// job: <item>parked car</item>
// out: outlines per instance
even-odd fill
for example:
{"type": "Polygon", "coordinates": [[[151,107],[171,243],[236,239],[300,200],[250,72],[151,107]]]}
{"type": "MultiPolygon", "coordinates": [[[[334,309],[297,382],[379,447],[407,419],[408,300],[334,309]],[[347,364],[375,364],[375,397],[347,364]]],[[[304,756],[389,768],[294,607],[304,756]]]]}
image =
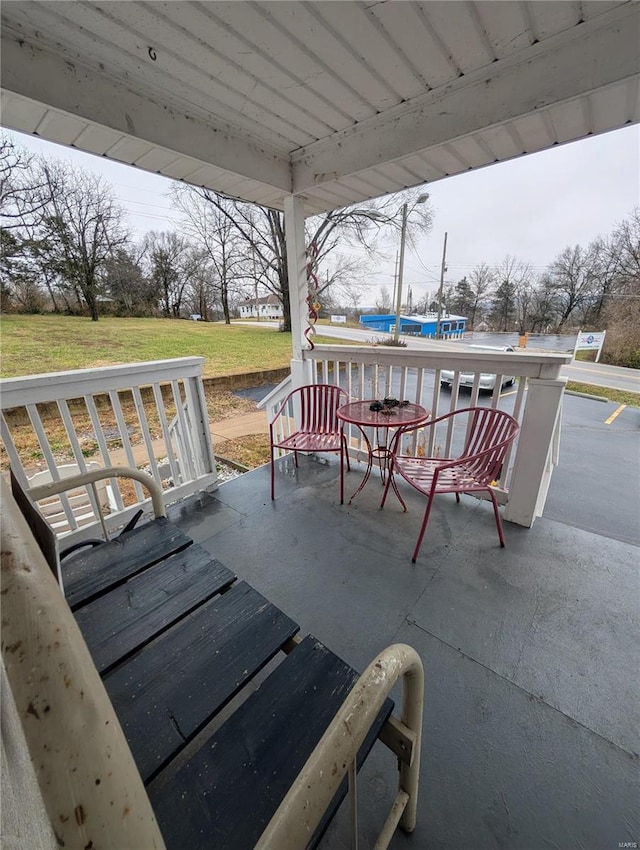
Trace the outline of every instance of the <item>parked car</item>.
{"type": "MultiPolygon", "coordinates": [[[[481,373],[479,383],[479,390],[493,391],[496,382],[497,374],[481,373]]],[[[440,374],[441,388],[450,390],[454,379],[454,370],[442,370],[440,374]]],[[[512,346],[477,346],[471,345],[469,350],[501,352],[515,351],[512,346]]],[[[459,381],[459,387],[472,387],[474,382],[475,372],[460,372],[459,381]]],[[[503,375],[501,389],[506,386],[512,386],[515,381],[515,376],[511,375],[503,375]]]]}

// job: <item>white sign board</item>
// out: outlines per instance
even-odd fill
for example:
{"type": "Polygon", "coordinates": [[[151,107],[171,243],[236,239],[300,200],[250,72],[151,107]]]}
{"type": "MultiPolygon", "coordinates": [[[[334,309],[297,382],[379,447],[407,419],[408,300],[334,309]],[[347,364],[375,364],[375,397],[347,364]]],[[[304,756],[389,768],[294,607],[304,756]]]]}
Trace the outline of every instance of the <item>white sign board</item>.
{"type": "Polygon", "coordinates": [[[346,323],[347,319],[346,315],[331,315],[330,319],[331,323],[346,323]]]}
{"type": "Polygon", "coordinates": [[[577,338],[574,350],[574,353],[580,350],[597,350],[596,361],[597,363],[599,361],[600,355],[604,342],[606,331],[600,332],[579,332],[577,338]]]}

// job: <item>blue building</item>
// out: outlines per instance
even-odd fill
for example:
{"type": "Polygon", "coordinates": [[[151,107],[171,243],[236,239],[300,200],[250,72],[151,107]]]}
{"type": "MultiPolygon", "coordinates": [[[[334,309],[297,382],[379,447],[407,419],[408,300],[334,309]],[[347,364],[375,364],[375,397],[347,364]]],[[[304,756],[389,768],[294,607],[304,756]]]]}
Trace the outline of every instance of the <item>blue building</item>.
{"type": "MultiPolygon", "coordinates": [[[[400,334],[436,338],[437,334],[437,312],[422,315],[400,316],[400,334]]],[[[447,314],[441,316],[440,327],[441,338],[452,339],[462,338],[466,327],[467,317],[447,314]]],[[[396,319],[395,314],[374,314],[370,315],[361,315],[359,321],[363,328],[390,333],[394,332],[396,319]]]]}

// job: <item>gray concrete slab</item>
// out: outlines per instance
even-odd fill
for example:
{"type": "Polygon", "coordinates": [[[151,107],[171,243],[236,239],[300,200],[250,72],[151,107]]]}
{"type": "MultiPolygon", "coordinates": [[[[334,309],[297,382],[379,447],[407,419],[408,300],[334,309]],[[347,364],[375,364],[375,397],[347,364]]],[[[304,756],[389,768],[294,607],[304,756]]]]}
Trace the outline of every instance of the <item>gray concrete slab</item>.
{"type": "Polygon", "coordinates": [[[392,843],[393,848],[410,847],[449,850],[454,848],[538,850],[542,848],[602,850],[619,847],[621,842],[637,840],[640,830],[637,804],[639,797],[637,760],[489,669],[409,623],[396,634],[396,639],[414,645],[425,664],[426,688],[420,817],[417,829],[410,840],[399,834],[392,843]]]}
{"type": "MultiPolygon", "coordinates": [[[[640,838],[638,819],[637,671],[637,547],[543,518],[529,530],[506,523],[507,549],[500,549],[490,506],[466,496],[459,505],[448,495],[436,501],[418,564],[409,560],[424,510],[424,498],[405,489],[409,511],[403,514],[394,496],[380,511],[381,484],[373,478],[352,505],[339,505],[337,466],[302,457],[297,471],[289,459],[280,463],[275,503],[269,499],[269,467],[257,469],[174,511],[176,520],[223,562],[298,621],[302,634],[312,633],[361,671],[382,647],[404,640],[417,648],[426,667],[426,715],[419,825],[413,836],[396,835],[393,848],[486,848],[607,850],[640,838]]],[[[363,845],[368,847],[395,787],[393,757],[378,746],[360,779],[363,845]]],[[[338,824],[328,832],[323,846],[339,849],[349,845],[338,824]]],[[[346,477],[348,493],[356,488],[363,469],[359,465],[346,477]]]]}
{"type": "Polygon", "coordinates": [[[242,515],[239,511],[226,504],[216,495],[207,492],[203,492],[167,508],[167,515],[170,520],[176,523],[197,543],[209,538],[230,526],[234,525],[242,515]]]}
{"type": "MultiPolygon", "coordinates": [[[[311,632],[357,668],[362,669],[378,651],[389,643],[415,601],[423,592],[435,568],[425,562],[416,568],[410,564],[407,546],[398,548],[394,535],[380,535],[380,517],[393,524],[391,512],[381,512],[374,502],[367,511],[339,504],[335,474],[329,481],[300,485],[287,496],[282,496],[273,503],[262,504],[252,486],[256,510],[202,543],[225,564],[233,563],[233,569],[301,624],[304,632],[311,632]],[[402,580],[393,580],[397,572],[402,580]]],[[[232,481],[220,488],[220,498],[227,499],[231,489],[232,481]]]]}
{"type": "Polygon", "coordinates": [[[532,529],[510,529],[508,548],[483,556],[476,552],[473,540],[459,538],[407,619],[469,655],[630,752],[639,753],[638,731],[640,727],[640,683],[637,675],[640,626],[637,616],[638,567],[627,544],[605,538],[597,538],[597,547],[591,534],[550,521],[537,522],[532,529]]]}

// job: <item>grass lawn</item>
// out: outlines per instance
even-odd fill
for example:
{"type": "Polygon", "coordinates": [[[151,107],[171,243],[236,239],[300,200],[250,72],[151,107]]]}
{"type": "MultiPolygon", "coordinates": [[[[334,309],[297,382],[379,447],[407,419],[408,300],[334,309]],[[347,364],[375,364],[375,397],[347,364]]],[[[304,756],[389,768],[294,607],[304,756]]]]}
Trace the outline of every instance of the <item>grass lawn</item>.
{"type": "MultiPolygon", "coordinates": [[[[291,335],[267,327],[196,322],[183,320],[101,318],[96,324],[85,318],[50,315],[46,316],[2,315],[0,326],[2,354],[0,372],[2,378],[190,356],[205,357],[203,374],[206,378],[287,367],[292,356],[291,335]]],[[[250,467],[267,462],[270,457],[267,434],[237,439],[215,446],[220,455],[250,467]]],[[[205,395],[212,422],[255,409],[255,403],[206,386],[205,395]]],[[[15,427],[14,438],[24,462],[39,462],[42,458],[41,450],[31,426],[15,427]]],[[[69,462],[71,455],[64,449],[66,435],[61,422],[57,430],[49,423],[53,448],[61,462],[69,462]]],[[[77,428],[90,433],[91,423],[85,410],[75,412],[77,428]]],[[[81,446],[84,454],[90,458],[99,451],[94,439],[81,446]]],[[[4,470],[8,464],[6,453],[0,446],[0,469],[4,470]]],[[[135,417],[134,405],[127,406],[123,398],[125,416],[135,417]]],[[[159,435],[159,422],[149,421],[153,437],[159,435]]],[[[328,343],[341,341],[318,335],[314,341],[328,343]]],[[[141,436],[131,437],[134,444],[141,436]]]]}
{"type": "MultiPolygon", "coordinates": [[[[286,367],[291,359],[291,335],[260,326],[234,325],[163,319],[126,319],[105,317],[94,323],[86,318],[50,315],[44,316],[3,315],[0,324],[2,354],[0,377],[10,377],[189,356],[201,356],[205,358],[203,377],[214,377],[258,370],[286,367]]],[[[316,342],[339,342],[339,340],[316,336],[316,342]]]]}
{"type": "Polygon", "coordinates": [[[567,390],[606,398],[610,401],[635,407],[640,407],[640,393],[629,391],[619,390],[600,386],[569,381],[567,385],[567,390]]]}

